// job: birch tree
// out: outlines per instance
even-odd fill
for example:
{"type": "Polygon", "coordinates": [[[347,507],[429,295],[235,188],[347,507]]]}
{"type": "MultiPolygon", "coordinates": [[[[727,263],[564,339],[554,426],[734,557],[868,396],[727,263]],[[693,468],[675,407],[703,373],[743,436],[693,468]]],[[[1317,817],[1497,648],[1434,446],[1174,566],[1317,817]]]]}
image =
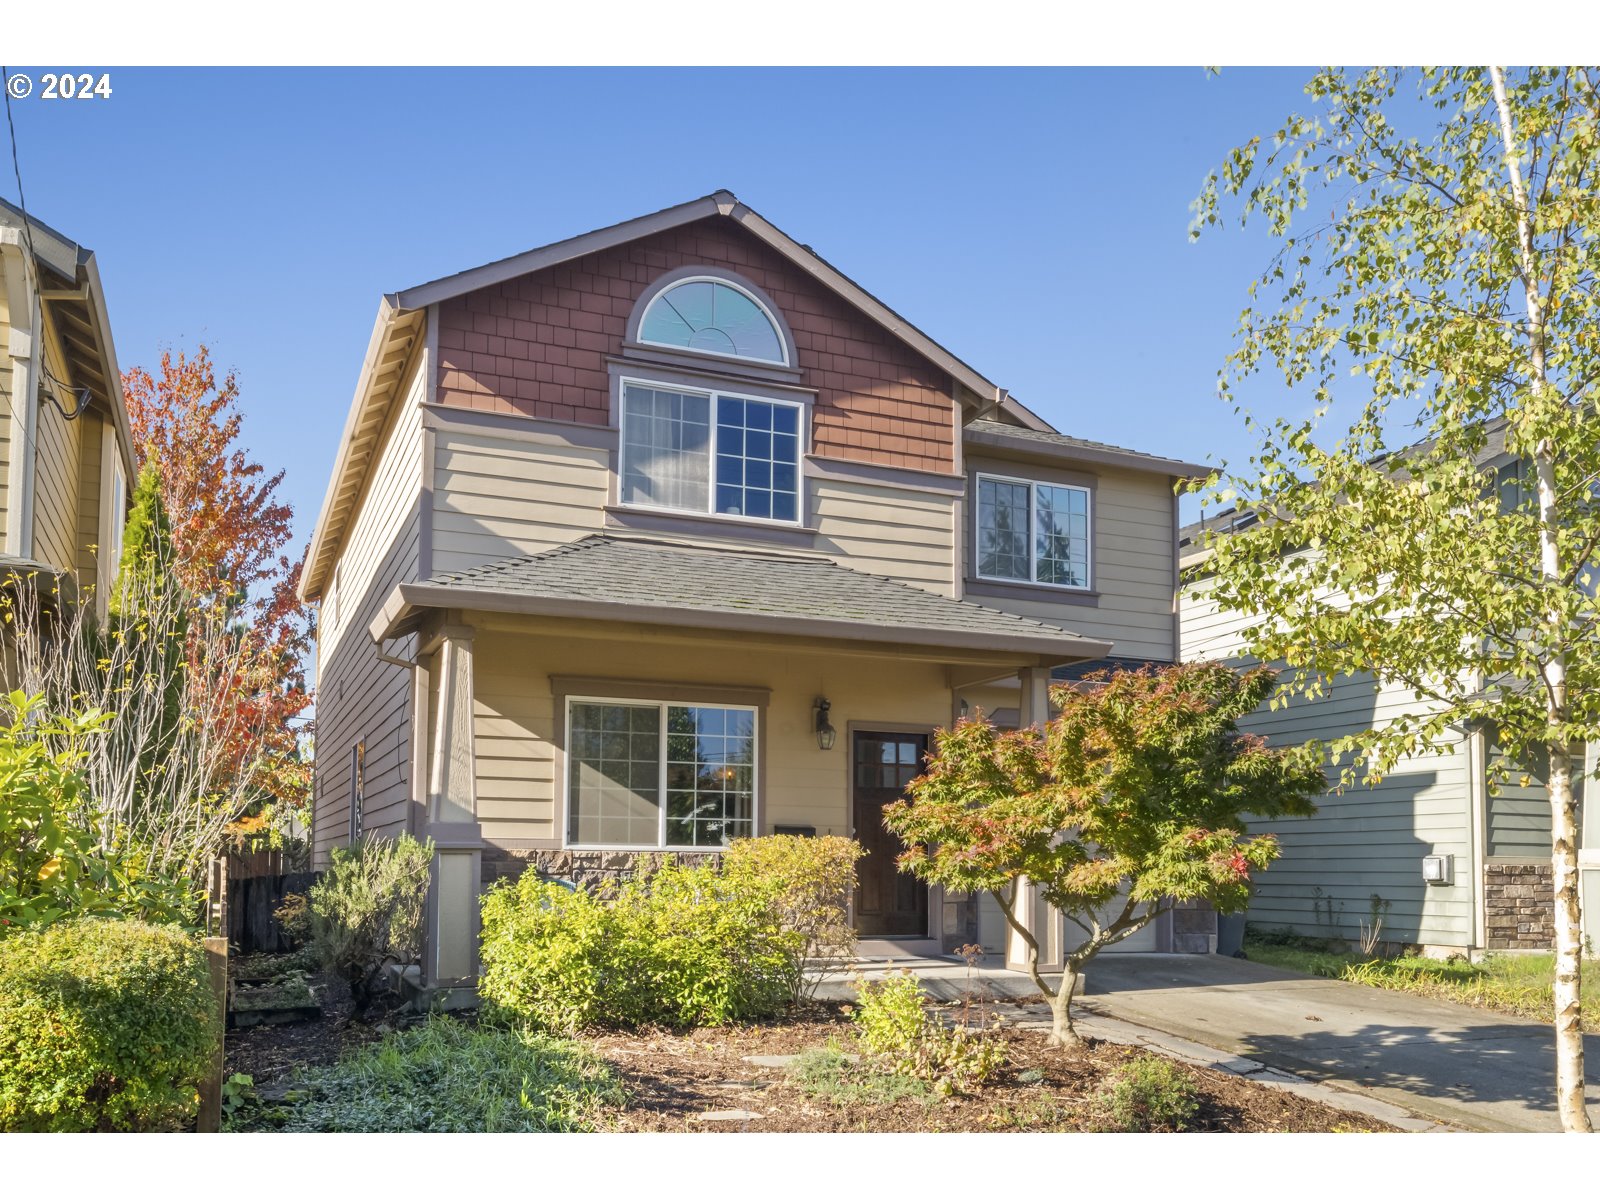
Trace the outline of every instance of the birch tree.
{"type": "Polygon", "coordinates": [[[1208,484],[1207,505],[1254,514],[1253,524],[1207,539],[1217,601],[1261,618],[1248,633],[1250,653],[1291,666],[1287,693],[1315,694],[1333,677],[1369,671],[1409,688],[1419,704],[1400,720],[1338,741],[1347,777],[1380,778],[1404,756],[1436,750],[1472,721],[1493,729],[1511,761],[1548,761],[1553,883],[1558,1113],[1567,1131],[1590,1131],[1583,1095],[1579,899],[1573,749],[1600,736],[1600,666],[1594,560],[1600,540],[1600,289],[1596,274],[1600,211],[1600,72],[1592,68],[1323,69],[1307,84],[1308,109],[1233,150],[1197,199],[1194,237],[1226,220],[1265,223],[1280,248],[1250,290],[1236,348],[1220,375],[1222,393],[1241,413],[1240,382],[1271,372],[1308,400],[1306,419],[1246,420],[1261,445],[1246,469],[1221,473],[1208,484]]]}

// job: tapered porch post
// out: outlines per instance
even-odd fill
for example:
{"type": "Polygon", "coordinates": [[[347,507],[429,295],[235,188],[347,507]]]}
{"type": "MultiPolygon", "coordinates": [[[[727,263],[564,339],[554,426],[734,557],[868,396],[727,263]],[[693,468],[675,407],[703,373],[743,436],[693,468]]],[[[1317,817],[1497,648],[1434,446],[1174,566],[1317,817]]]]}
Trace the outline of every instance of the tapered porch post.
{"type": "Polygon", "coordinates": [[[478,971],[478,897],[481,885],[482,836],[476,813],[475,758],[473,720],[473,630],[466,626],[445,626],[440,632],[437,699],[433,706],[428,801],[427,832],[436,846],[429,900],[426,970],[428,986],[475,985],[478,971]]]}
{"type": "MultiPolygon", "coordinates": [[[[1016,917],[1039,941],[1040,967],[1045,970],[1058,970],[1061,965],[1061,947],[1060,916],[1049,908],[1030,881],[1025,878],[1019,879],[1016,906],[1016,917]]],[[[1019,670],[1021,690],[1019,721],[1025,727],[1042,728],[1049,719],[1049,696],[1050,672],[1048,668],[1035,667],[1019,670]]],[[[1029,951],[1021,936],[1008,927],[1006,961],[1008,968],[1026,970],[1029,951]]]]}

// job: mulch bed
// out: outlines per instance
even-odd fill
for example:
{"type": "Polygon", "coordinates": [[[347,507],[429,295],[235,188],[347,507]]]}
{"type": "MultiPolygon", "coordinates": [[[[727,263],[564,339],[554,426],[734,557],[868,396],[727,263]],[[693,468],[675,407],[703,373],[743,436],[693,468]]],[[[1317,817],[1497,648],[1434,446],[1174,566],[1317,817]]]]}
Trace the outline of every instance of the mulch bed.
{"type": "MultiPolygon", "coordinates": [[[[735,1132],[889,1132],[1080,1131],[1096,1129],[1093,1098],[1111,1073],[1141,1050],[1093,1040],[1077,1051],[1049,1047],[1044,1031],[1011,1028],[1000,1034],[1007,1044],[1007,1065],[976,1094],[948,1099],[907,1099],[884,1105],[843,1107],[803,1092],[783,1068],[759,1067],[743,1061],[744,1056],[794,1054],[833,1042],[844,1050],[854,1049],[848,1020],[836,1011],[818,1005],[798,1020],[776,1024],[700,1030],[681,1035],[657,1031],[593,1036],[585,1040],[615,1067],[630,1095],[629,1103],[606,1126],[616,1131],[735,1132]],[[762,1115],[749,1121],[703,1121],[699,1114],[740,1109],[762,1115]],[[1018,1077],[1036,1070],[1043,1077],[1027,1084],[1018,1077]]],[[[1393,1131],[1386,1124],[1219,1071],[1178,1064],[1195,1082],[1202,1097],[1197,1130],[1217,1132],[1393,1131]]]]}
{"type": "Polygon", "coordinates": [[[299,1067],[328,1065],[338,1060],[344,1051],[382,1037],[385,1029],[374,1027],[382,1022],[376,1017],[373,1024],[351,1023],[352,1004],[348,990],[339,980],[315,973],[309,978],[315,994],[321,997],[323,1014],[318,1020],[227,1030],[225,1045],[225,1072],[250,1075],[257,1089],[285,1078],[299,1067]]]}
{"type": "MultiPolygon", "coordinates": [[[[999,1034],[1007,1044],[1007,1065],[975,1094],[950,1098],[906,1099],[879,1105],[842,1105],[804,1093],[783,1068],[758,1066],[742,1061],[746,1055],[789,1055],[833,1044],[848,1052],[855,1048],[850,1022],[836,1005],[815,1004],[786,1021],[689,1032],[647,1031],[593,1035],[583,1039],[615,1068],[630,1097],[625,1107],[606,1116],[603,1127],[616,1131],[733,1132],[853,1132],[1082,1131],[1096,1129],[1094,1096],[1118,1067],[1142,1051],[1112,1043],[1089,1041],[1080,1051],[1049,1047],[1043,1030],[1008,1028],[999,1034]],[[762,1114],[753,1120],[704,1121],[700,1114],[738,1109],[762,1114]]],[[[350,997],[337,981],[312,976],[323,998],[323,1018],[310,1022],[229,1030],[226,1043],[226,1071],[251,1075],[257,1089],[284,1084],[296,1068],[332,1064],[346,1051],[380,1038],[398,1021],[374,1015],[370,1023],[352,1023],[350,997]]],[[[1177,1064],[1195,1081],[1202,1098],[1197,1129],[1216,1132],[1391,1131],[1391,1126],[1222,1072],[1177,1064]]],[[[1008,1004],[998,1009],[1014,1024],[1019,1012],[1008,1004]]]]}

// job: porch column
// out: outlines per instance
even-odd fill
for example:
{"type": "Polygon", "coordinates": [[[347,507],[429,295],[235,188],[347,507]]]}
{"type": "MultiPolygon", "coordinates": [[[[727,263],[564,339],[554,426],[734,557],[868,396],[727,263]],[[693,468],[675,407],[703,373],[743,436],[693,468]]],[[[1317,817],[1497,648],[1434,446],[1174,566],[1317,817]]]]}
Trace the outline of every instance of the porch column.
{"type": "Polygon", "coordinates": [[[425,954],[427,981],[430,986],[475,985],[478,967],[478,898],[481,881],[482,836],[476,813],[473,711],[473,630],[468,626],[446,626],[441,632],[438,668],[439,685],[432,721],[427,830],[436,847],[429,900],[427,948],[425,954]]]}
{"type": "MultiPolygon", "coordinates": [[[[1060,970],[1062,957],[1061,915],[1050,909],[1031,882],[1024,877],[1019,880],[1016,904],[1017,918],[1039,942],[1041,970],[1060,970]]],[[[1019,724],[1041,729],[1049,719],[1049,697],[1050,670],[1043,667],[1030,667],[1019,670],[1020,698],[1019,724]]],[[[1027,966],[1027,946],[1015,929],[1008,929],[1006,961],[1008,968],[1025,970],[1027,966]]]]}

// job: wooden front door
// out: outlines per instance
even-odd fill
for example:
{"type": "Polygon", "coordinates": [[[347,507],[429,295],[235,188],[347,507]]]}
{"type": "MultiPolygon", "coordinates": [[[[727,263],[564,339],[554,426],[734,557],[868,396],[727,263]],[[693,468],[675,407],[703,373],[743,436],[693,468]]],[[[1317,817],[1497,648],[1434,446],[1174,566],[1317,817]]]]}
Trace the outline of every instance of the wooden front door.
{"type": "Polygon", "coordinates": [[[926,885],[897,869],[895,860],[904,847],[883,825],[882,808],[902,797],[907,783],[921,773],[928,740],[923,734],[855,732],[852,739],[852,787],[855,836],[866,852],[858,863],[855,914],[857,932],[865,935],[926,937],[928,929],[928,890],[926,885]]]}

